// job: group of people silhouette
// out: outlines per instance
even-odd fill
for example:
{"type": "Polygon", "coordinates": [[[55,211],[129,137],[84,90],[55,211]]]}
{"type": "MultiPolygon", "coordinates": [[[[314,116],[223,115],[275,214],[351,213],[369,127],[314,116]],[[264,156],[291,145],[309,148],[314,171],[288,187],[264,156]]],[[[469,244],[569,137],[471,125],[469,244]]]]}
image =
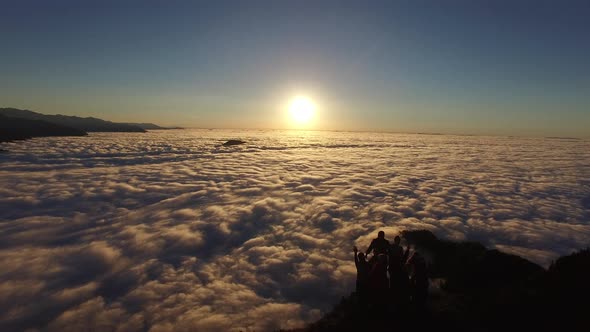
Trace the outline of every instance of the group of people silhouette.
{"type": "Polygon", "coordinates": [[[383,231],[379,231],[377,238],[373,239],[365,253],[359,252],[356,246],[353,248],[355,264],[357,270],[356,291],[362,303],[379,308],[387,308],[391,306],[401,309],[407,308],[410,304],[417,309],[424,308],[428,291],[428,281],[426,260],[415,250],[410,257],[410,245],[404,249],[400,244],[402,239],[396,235],[392,244],[387,240],[383,231]],[[367,259],[372,252],[371,258],[367,259]]]}

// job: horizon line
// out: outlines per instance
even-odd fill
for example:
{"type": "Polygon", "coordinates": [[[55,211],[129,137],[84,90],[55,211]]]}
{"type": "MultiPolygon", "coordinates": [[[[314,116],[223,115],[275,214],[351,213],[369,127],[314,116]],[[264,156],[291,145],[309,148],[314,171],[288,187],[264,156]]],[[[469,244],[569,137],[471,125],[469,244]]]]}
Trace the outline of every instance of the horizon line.
{"type": "Polygon", "coordinates": [[[171,125],[162,125],[145,120],[119,121],[109,120],[101,116],[93,115],[84,116],[76,115],[70,115],[59,113],[43,113],[40,111],[34,111],[26,107],[21,108],[9,106],[2,106],[0,109],[14,109],[28,111],[46,115],[55,115],[70,116],[84,118],[91,118],[108,121],[115,123],[150,123],[161,127],[166,130],[171,130],[181,128],[181,129],[232,130],[271,130],[278,131],[282,130],[289,131],[316,131],[339,132],[364,133],[408,134],[415,135],[430,135],[435,136],[439,135],[454,136],[494,137],[508,137],[531,138],[562,139],[589,140],[590,135],[586,136],[541,135],[531,134],[503,134],[481,133],[471,133],[469,132],[453,133],[442,131],[428,132],[430,131],[405,131],[381,129],[323,129],[311,128],[307,129],[301,128],[288,128],[256,127],[202,127],[184,126],[175,124],[171,125]]]}
{"type": "Polygon", "coordinates": [[[590,136],[586,137],[582,136],[564,136],[558,135],[544,136],[540,135],[490,134],[460,133],[430,132],[426,132],[385,130],[378,130],[364,129],[360,130],[344,129],[308,129],[286,128],[272,128],[250,127],[191,127],[176,125],[169,126],[160,126],[165,129],[148,129],[148,131],[161,130],[188,130],[192,129],[201,130],[242,130],[265,131],[294,131],[317,132],[339,132],[362,133],[396,134],[418,135],[439,136],[461,136],[484,137],[500,137],[537,138],[570,140],[589,140],[590,136]]]}

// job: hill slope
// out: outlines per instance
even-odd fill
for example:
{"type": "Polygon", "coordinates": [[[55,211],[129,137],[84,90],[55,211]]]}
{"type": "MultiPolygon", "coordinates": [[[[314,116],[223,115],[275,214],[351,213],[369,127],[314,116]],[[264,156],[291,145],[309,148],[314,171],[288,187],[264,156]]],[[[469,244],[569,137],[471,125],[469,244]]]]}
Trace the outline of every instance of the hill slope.
{"type": "Polygon", "coordinates": [[[85,136],[88,134],[81,130],[60,125],[40,120],[33,120],[18,118],[7,117],[0,114],[0,142],[27,139],[34,137],[63,136],[85,136]]]}
{"type": "Polygon", "coordinates": [[[91,117],[84,118],[75,116],[55,115],[47,115],[27,110],[23,110],[12,108],[0,108],[0,114],[8,117],[32,120],[39,120],[88,132],[146,132],[146,130],[136,125],[117,123],[91,117]]]}
{"type": "Polygon", "coordinates": [[[145,130],[160,130],[167,129],[169,128],[162,127],[152,123],[119,123],[125,125],[126,125],[139,127],[145,130]]]}
{"type": "Polygon", "coordinates": [[[435,330],[472,331],[526,331],[530,330],[545,331],[586,331],[588,303],[590,296],[590,250],[588,249],[560,258],[547,270],[518,256],[506,254],[496,250],[488,250],[479,243],[469,242],[456,243],[440,240],[428,231],[411,231],[402,233],[407,242],[415,246],[419,252],[430,258],[429,275],[431,283],[427,308],[419,310],[409,306],[400,308],[388,307],[384,309],[362,303],[356,293],[343,298],[333,309],[318,321],[294,332],[339,331],[391,331],[396,330],[429,331],[435,330]]]}

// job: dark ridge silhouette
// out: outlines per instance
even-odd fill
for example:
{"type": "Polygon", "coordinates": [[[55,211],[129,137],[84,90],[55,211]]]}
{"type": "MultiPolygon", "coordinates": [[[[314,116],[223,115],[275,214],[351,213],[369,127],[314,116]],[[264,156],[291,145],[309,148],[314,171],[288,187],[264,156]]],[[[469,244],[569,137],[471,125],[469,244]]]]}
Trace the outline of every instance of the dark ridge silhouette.
{"type": "Polygon", "coordinates": [[[221,145],[226,146],[231,146],[244,144],[246,143],[245,141],[237,140],[228,140],[221,145]]]}
{"type": "Polygon", "coordinates": [[[547,270],[521,257],[487,249],[481,244],[474,242],[452,242],[438,239],[430,231],[404,231],[401,236],[428,260],[428,274],[431,285],[425,308],[421,309],[410,307],[402,308],[390,306],[385,313],[366,306],[356,292],[342,299],[335,307],[318,321],[300,329],[290,330],[294,332],[337,331],[389,331],[400,330],[423,331],[445,330],[462,331],[588,331],[587,318],[590,296],[590,248],[557,259],[547,270]]]}
{"type": "Polygon", "coordinates": [[[146,132],[146,130],[136,125],[111,122],[91,117],[84,118],[75,116],[55,115],[47,115],[27,110],[23,110],[12,108],[0,108],[0,114],[8,117],[32,120],[39,120],[44,121],[58,125],[72,128],[87,132],[146,132]]]}
{"type": "Polygon", "coordinates": [[[81,130],[40,120],[31,120],[19,118],[15,118],[4,116],[0,114],[0,142],[29,139],[35,137],[64,136],[85,136],[88,134],[81,130]]]}
{"type": "Polygon", "coordinates": [[[145,130],[163,130],[180,129],[184,129],[180,127],[162,127],[152,123],[118,123],[121,124],[126,125],[139,127],[145,130]]]}
{"type": "Polygon", "coordinates": [[[118,123],[122,125],[135,126],[141,128],[145,130],[156,130],[169,129],[167,128],[158,126],[158,125],[150,123],[118,123]]]}

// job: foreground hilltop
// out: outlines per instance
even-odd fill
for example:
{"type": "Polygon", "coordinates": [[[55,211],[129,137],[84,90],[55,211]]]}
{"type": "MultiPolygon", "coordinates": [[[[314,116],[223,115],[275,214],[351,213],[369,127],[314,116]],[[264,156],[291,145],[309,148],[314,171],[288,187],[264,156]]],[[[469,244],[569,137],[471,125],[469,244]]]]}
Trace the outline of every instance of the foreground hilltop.
{"type": "Polygon", "coordinates": [[[428,270],[431,284],[427,307],[423,310],[407,309],[388,310],[384,315],[373,308],[363,306],[355,293],[343,298],[333,309],[318,321],[306,327],[290,332],[342,331],[372,331],[415,330],[496,331],[587,331],[587,314],[590,307],[590,250],[586,249],[558,259],[547,269],[518,256],[508,254],[495,250],[489,250],[479,243],[471,242],[453,242],[437,239],[430,231],[407,231],[402,233],[407,242],[430,259],[428,270]]]}

